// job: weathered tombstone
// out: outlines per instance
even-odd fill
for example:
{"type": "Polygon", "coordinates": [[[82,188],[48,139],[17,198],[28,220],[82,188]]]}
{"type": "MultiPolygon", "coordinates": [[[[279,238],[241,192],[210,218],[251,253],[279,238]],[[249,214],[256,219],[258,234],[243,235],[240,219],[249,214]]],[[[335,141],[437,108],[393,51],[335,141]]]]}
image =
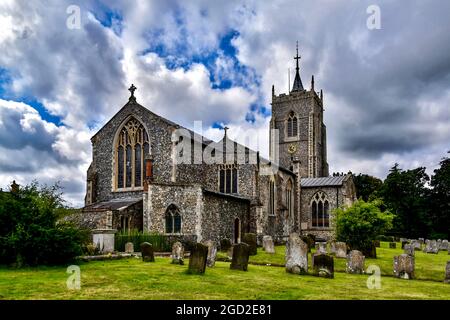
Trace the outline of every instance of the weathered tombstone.
{"type": "Polygon", "coordinates": [[[346,268],[346,272],[349,273],[356,274],[360,274],[364,273],[365,268],[364,264],[365,262],[365,258],[361,251],[356,250],[352,250],[347,256],[346,268]]]}
{"type": "Polygon", "coordinates": [[[415,262],[415,258],[412,256],[405,254],[403,254],[399,256],[394,256],[394,276],[398,278],[409,279],[413,279],[414,277],[415,262]]]}
{"type": "Polygon", "coordinates": [[[441,244],[440,242],[439,250],[446,251],[448,251],[449,247],[449,243],[448,240],[442,240],[441,244]]]}
{"type": "Polygon", "coordinates": [[[154,256],[154,252],[153,247],[150,243],[146,242],[142,242],[140,246],[141,250],[142,258],[144,262],[153,262],[155,261],[154,256]]]}
{"type": "Polygon", "coordinates": [[[327,243],[325,242],[316,242],[315,246],[316,250],[316,253],[323,254],[327,254],[327,243]]]}
{"type": "Polygon", "coordinates": [[[336,258],[346,258],[347,256],[347,246],[345,242],[336,242],[335,245],[335,254],[336,258]]]}
{"type": "Polygon", "coordinates": [[[227,256],[229,260],[232,260],[233,254],[233,246],[232,246],[228,248],[227,252],[227,256]]]}
{"type": "Polygon", "coordinates": [[[334,260],[332,256],[325,254],[317,254],[317,253],[312,255],[313,275],[316,276],[328,278],[334,278],[334,260]]]}
{"type": "Polygon", "coordinates": [[[373,243],[375,247],[380,247],[380,240],[374,240],[373,243]]]}
{"type": "Polygon", "coordinates": [[[193,245],[193,246],[190,253],[189,260],[188,273],[197,274],[201,274],[205,273],[207,259],[208,251],[208,247],[200,243],[197,243],[193,245]]]}
{"type": "Polygon", "coordinates": [[[446,268],[444,283],[450,283],[450,261],[447,261],[446,268]]]}
{"type": "Polygon", "coordinates": [[[243,242],[249,245],[249,254],[252,255],[256,255],[257,253],[257,238],[256,234],[252,233],[245,233],[243,237],[243,242]]]}
{"type": "Polygon", "coordinates": [[[178,264],[183,265],[184,263],[184,248],[180,241],[179,243],[178,241],[174,243],[172,247],[172,264],[178,264]]]}
{"type": "Polygon", "coordinates": [[[285,258],[286,261],[285,266],[286,272],[297,274],[306,274],[308,270],[308,246],[305,242],[301,240],[297,233],[292,233],[286,243],[286,247],[285,258]]]}
{"type": "Polygon", "coordinates": [[[246,271],[248,270],[248,266],[249,256],[250,247],[248,244],[244,243],[239,243],[241,244],[234,244],[233,247],[233,254],[232,261],[230,265],[230,269],[232,269],[246,271]]]}
{"type": "Polygon", "coordinates": [[[404,249],[405,245],[410,243],[409,242],[408,240],[402,238],[401,244],[401,248],[404,249]]]}
{"type": "Polygon", "coordinates": [[[413,244],[406,244],[404,247],[404,253],[411,256],[415,256],[415,250],[413,246],[411,245],[413,244]]]}
{"type": "Polygon", "coordinates": [[[427,253],[438,254],[439,250],[439,248],[436,240],[432,240],[427,242],[425,247],[423,251],[423,252],[427,253]]]}
{"type": "Polygon", "coordinates": [[[207,264],[208,267],[214,267],[216,259],[217,251],[217,247],[215,242],[211,240],[208,240],[202,243],[208,247],[207,264]]]}
{"type": "Polygon", "coordinates": [[[309,253],[314,246],[315,244],[315,236],[311,234],[306,234],[308,235],[303,235],[300,239],[308,245],[308,251],[309,253]]]}
{"type": "Polygon", "coordinates": [[[390,242],[389,244],[389,248],[394,249],[396,248],[396,242],[390,242]]]}
{"type": "Polygon", "coordinates": [[[232,246],[231,242],[230,240],[225,238],[220,241],[220,250],[224,252],[228,251],[232,246]]]}
{"type": "Polygon", "coordinates": [[[410,244],[414,250],[421,250],[421,242],[418,240],[412,240],[410,244]]]}
{"type": "Polygon", "coordinates": [[[128,253],[134,253],[134,244],[131,242],[127,242],[125,245],[125,252],[128,253]]]}
{"type": "Polygon", "coordinates": [[[263,238],[262,243],[263,241],[263,248],[266,253],[274,254],[275,253],[274,244],[272,237],[268,235],[265,235],[263,238]]]}

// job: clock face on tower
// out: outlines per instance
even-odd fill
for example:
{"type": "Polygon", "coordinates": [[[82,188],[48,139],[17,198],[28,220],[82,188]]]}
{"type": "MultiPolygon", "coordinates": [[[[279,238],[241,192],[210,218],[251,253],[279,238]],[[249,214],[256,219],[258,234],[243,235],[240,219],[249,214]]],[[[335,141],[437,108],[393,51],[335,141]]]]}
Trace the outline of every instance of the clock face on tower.
{"type": "Polygon", "coordinates": [[[296,152],[297,148],[295,144],[290,144],[288,147],[288,152],[292,154],[296,152]]]}

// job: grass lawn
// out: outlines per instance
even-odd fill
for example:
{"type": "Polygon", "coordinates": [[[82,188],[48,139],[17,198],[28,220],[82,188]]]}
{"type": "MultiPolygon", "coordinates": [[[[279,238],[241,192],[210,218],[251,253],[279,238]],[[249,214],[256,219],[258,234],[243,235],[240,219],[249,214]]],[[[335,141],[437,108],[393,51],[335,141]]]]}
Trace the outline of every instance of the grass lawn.
{"type": "MultiPolygon", "coordinates": [[[[217,262],[215,268],[208,268],[205,275],[186,275],[187,266],[172,265],[169,258],[156,258],[156,263],[143,263],[140,259],[134,258],[129,259],[80,263],[81,273],[81,290],[67,290],[66,285],[66,267],[50,267],[28,268],[16,270],[0,267],[0,299],[450,299],[450,284],[443,284],[445,264],[449,257],[445,251],[437,255],[427,255],[417,251],[416,268],[418,280],[405,280],[392,278],[392,256],[401,253],[402,249],[389,249],[384,242],[383,247],[377,249],[379,258],[366,260],[366,267],[370,264],[377,264],[382,269],[381,289],[368,289],[366,283],[369,275],[350,275],[343,272],[336,272],[334,279],[319,278],[308,275],[301,276],[289,274],[281,267],[250,265],[248,272],[229,270],[229,262],[217,262]]],[[[275,255],[269,255],[261,251],[257,256],[250,257],[252,261],[264,263],[284,263],[284,246],[277,246],[275,255]]],[[[345,267],[345,259],[335,259],[335,271],[343,271],[345,267]]]]}

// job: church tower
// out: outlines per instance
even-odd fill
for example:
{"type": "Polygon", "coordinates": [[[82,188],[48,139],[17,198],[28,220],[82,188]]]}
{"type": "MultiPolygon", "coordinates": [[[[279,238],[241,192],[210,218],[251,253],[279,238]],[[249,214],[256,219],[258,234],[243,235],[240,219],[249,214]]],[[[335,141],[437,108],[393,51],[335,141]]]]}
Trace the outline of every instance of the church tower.
{"type": "MultiPolygon", "coordinates": [[[[272,89],[272,116],[270,124],[270,129],[278,129],[279,143],[279,162],[281,166],[297,173],[300,178],[310,177],[308,178],[324,177],[329,175],[327,159],[326,136],[326,128],[323,122],[323,97],[322,90],[319,95],[314,89],[314,75],[312,77],[310,90],[304,89],[300,75],[299,67],[298,42],[297,45],[297,54],[294,58],[296,61],[296,72],[292,90],[287,94],[282,94],[276,95],[274,87],[272,89]]],[[[274,150],[272,145],[274,142],[270,139],[271,146],[270,150],[274,150]]]]}

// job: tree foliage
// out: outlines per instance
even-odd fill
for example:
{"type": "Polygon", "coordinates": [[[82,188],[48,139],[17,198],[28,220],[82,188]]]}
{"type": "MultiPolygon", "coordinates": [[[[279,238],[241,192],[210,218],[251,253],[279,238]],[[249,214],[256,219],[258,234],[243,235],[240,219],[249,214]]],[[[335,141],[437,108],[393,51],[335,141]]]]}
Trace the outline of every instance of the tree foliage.
{"type": "Polygon", "coordinates": [[[345,208],[339,208],[335,210],[335,218],[336,240],[347,243],[351,248],[366,252],[372,247],[372,241],[378,236],[392,228],[392,223],[394,216],[388,211],[383,212],[380,208],[382,204],[381,200],[376,200],[369,202],[359,199],[349,207],[345,208]]]}
{"type": "Polygon", "coordinates": [[[383,184],[382,180],[372,176],[365,174],[359,174],[353,176],[353,180],[355,185],[356,191],[356,195],[358,199],[360,198],[365,201],[369,201],[374,199],[377,197],[378,193],[381,188],[383,184]]]}
{"type": "Polygon", "coordinates": [[[79,229],[68,223],[57,221],[66,210],[59,185],[49,186],[40,186],[35,182],[27,186],[13,189],[9,192],[0,192],[0,264],[14,264],[19,267],[23,265],[58,264],[66,263],[82,252],[82,246],[88,239],[88,232],[79,229]]]}

